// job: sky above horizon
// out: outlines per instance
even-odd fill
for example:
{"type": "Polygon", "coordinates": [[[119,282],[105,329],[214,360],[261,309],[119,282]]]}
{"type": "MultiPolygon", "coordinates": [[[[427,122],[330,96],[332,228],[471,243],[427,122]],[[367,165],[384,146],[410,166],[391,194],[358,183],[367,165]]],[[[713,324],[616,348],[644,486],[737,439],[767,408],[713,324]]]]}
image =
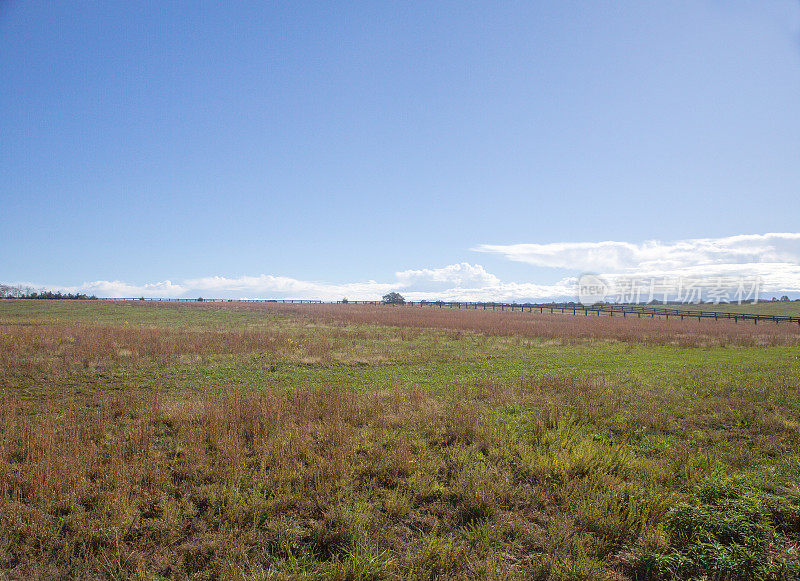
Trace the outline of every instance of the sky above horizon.
{"type": "Polygon", "coordinates": [[[0,282],[116,296],[374,299],[394,289],[414,299],[539,300],[574,296],[577,277],[586,271],[612,278],[759,277],[765,294],[800,296],[800,1],[488,2],[392,3],[249,2],[216,5],[181,2],[0,2],[0,282]]]}

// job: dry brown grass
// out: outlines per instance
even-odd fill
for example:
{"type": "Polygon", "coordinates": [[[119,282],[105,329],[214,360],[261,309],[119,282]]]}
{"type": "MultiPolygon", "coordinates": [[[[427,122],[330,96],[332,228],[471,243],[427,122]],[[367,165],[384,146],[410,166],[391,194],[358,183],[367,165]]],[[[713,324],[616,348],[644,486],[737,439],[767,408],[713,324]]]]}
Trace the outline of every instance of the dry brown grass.
{"type": "Polygon", "coordinates": [[[416,328],[433,328],[477,332],[489,335],[499,335],[566,340],[607,339],[696,346],[703,343],[752,345],[793,344],[800,342],[800,329],[795,325],[762,324],[758,326],[750,324],[688,319],[684,320],[611,316],[580,316],[523,312],[439,309],[434,307],[405,307],[346,305],[288,305],[294,312],[311,317],[327,319],[347,323],[374,324],[416,328]]]}
{"type": "MultiPolygon", "coordinates": [[[[0,325],[0,374],[76,368],[90,369],[147,363],[162,364],[221,355],[255,353],[269,356],[276,361],[296,361],[307,365],[334,364],[372,365],[393,361],[392,343],[412,341],[428,330],[437,330],[456,341],[465,334],[510,338],[509,348],[524,340],[551,341],[559,344],[592,341],[614,341],[695,347],[722,345],[759,346],[800,344],[800,331],[795,325],[763,323],[759,325],[721,321],[671,320],[629,317],[587,316],[409,307],[350,305],[260,303],[143,303],[135,301],[124,304],[139,309],[240,312],[271,317],[276,315],[306,322],[288,326],[260,325],[256,322],[240,328],[188,326],[169,327],[75,322],[0,325]]],[[[435,356],[433,350],[419,350],[403,354],[421,362],[435,356]]],[[[503,350],[503,343],[495,341],[494,351],[503,350]]]]}
{"type": "MultiPolygon", "coordinates": [[[[420,391],[363,394],[332,388],[297,392],[176,399],[147,394],[96,397],[55,409],[44,402],[27,402],[5,392],[0,397],[2,420],[0,438],[0,517],[5,538],[14,540],[0,555],[0,565],[17,576],[90,575],[125,577],[141,572],[182,575],[221,570],[223,563],[247,569],[285,558],[286,542],[310,548],[318,558],[328,559],[342,552],[356,532],[334,510],[343,495],[363,494],[365,500],[378,502],[373,508],[390,536],[409,533],[384,512],[382,501],[415,470],[416,430],[438,441],[468,443],[480,431],[478,415],[458,413],[420,391]]],[[[376,523],[361,523],[375,533],[376,523]]],[[[410,507],[403,515],[412,519],[410,507]]]]}
{"type": "MultiPolygon", "coordinates": [[[[759,404],[743,396],[690,403],[676,393],[641,392],[602,380],[544,380],[462,386],[441,399],[417,388],[359,392],[334,386],[312,390],[179,397],[146,393],[94,396],[50,405],[48,401],[22,399],[10,392],[0,392],[0,529],[5,544],[0,551],[0,567],[16,577],[214,576],[234,572],[260,574],[292,569],[327,578],[349,578],[344,569],[368,565],[352,561],[354,547],[369,546],[383,556],[380,578],[566,576],[566,555],[575,571],[600,578],[637,570],[647,552],[664,546],[657,529],[673,494],[704,472],[702,443],[667,446],[637,458],[626,439],[642,428],[652,436],[691,433],[704,422],[753,420],[745,466],[761,453],[780,454],[798,444],[796,432],[784,422],[759,414],[759,404]],[[522,425],[497,421],[496,412],[508,409],[524,410],[522,425]],[[620,437],[602,436],[604,425],[618,431],[620,437]],[[630,418],[630,425],[611,421],[622,412],[630,418]],[[687,403],[692,407],[684,419],[674,413],[687,403]]],[[[737,442],[736,431],[714,437],[737,442]]]]}
{"type": "MultiPolygon", "coordinates": [[[[292,335],[272,330],[246,330],[242,331],[150,328],[113,325],[100,326],[80,323],[33,325],[0,325],[0,365],[78,366],[87,367],[91,364],[134,362],[141,359],[167,361],[189,355],[209,356],[213,355],[258,352],[279,355],[292,351],[292,335]]],[[[313,350],[325,352],[318,338],[313,350]]]]}
{"type": "Polygon", "coordinates": [[[800,327],[794,324],[761,322],[758,326],[753,323],[670,318],[672,319],[629,316],[545,314],[526,312],[381,305],[255,303],[178,303],[160,302],[140,306],[171,309],[184,308],[216,310],[227,309],[252,313],[279,314],[305,317],[308,321],[364,325],[384,325],[412,329],[442,329],[498,336],[509,336],[576,341],[597,339],[674,344],[689,347],[708,345],[800,345],[800,327]]]}
{"type": "MultiPolygon", "coordinates": [[[[485,375],[471,382],[452,383],[445,373],[430,390],[393,384],[336,383],[313,388],[254,390],[245,380],[236,391],[180,393],[139,389],[62,394],[13,388],[5,379],[37,369],[23,380],[35,383],[60,373],[85,382],[132,363],[166,368],[187,358],[256,353],[312,365],[391,357],[390,344],[425,339],[420,345],[432,350],[444,337],[460,344],[451,357],[483,365],[483,333],[497,349],[530,341],[558,344],[598,340],[589,347],[601,349],[616,341],[687,345],[795,345],[798,337],[790,327],[472,311],[335,305],[225,304],[147,304],[133,308],[226,309],[285,316],[292,324],[238,329],[194,327],[167,328],[79,323],[7,325],[0,330],[0,558],[0,575],[16,578],[285,578],[366,579],[653,578],[647,556],[668,550],[662,526],[668,508],[703,477],[741,471],[765,480],[774,490],[790,490],[800,437],[798,372],[793,363],[759,370],[756,379],[724,369],[714,377],[695,367],[663,383],[594,372],[553,377],[485,375]],[[376,344],[366,353],[338,349],[350,339],[376,344]]],[[[778,516],[784,543],[798,542],[800,508],[789,503],[778,516]]],[[[438,359],[423,360],[425,370],[435,371],[438,359]]]]}

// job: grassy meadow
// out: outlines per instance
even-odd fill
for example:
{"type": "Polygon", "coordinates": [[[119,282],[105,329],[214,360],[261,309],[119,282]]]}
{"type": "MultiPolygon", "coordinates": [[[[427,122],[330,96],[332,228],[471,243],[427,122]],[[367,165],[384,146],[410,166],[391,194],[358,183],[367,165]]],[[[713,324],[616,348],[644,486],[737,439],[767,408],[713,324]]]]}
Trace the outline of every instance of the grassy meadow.
{"type": "Polygon", "coordinates": [[[797,579],[800,572],[800,328],[796,325],[456,310],[415,307],[256,303],[206,303],[2,300],[0,314],[0,578],[395,579],[797,579]]]}
{"type": "Polygon", "coordinates": [[[795,317],[800,316],[800,301],[760,301],[756,303],[720,303],[718,304],[710,303],[679,305],[655,305],[661,308],[668,308],[698,310],[724,312],[744,314],[774,315],[783,316],[791,316],[795,317]]]}

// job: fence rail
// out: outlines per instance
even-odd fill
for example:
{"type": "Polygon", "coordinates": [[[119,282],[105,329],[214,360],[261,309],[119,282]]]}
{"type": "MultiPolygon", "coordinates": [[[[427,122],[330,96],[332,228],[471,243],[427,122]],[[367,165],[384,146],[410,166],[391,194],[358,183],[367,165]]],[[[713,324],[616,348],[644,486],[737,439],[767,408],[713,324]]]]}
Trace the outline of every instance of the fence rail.
{"type": "Polygon", "coordinates": [[[613,316],[660,317],[668,319],[672,317],[680,319],[689,318],[721,320],[732,320],[737,323],[741,321],[752,321],[756,324],[761,321],[765,321],[778,323],[787,322],[800,324],[800,316],[725,312],[697,309],[684,309],[638,305],[624,305],[604,304],[592,305],[553,303],[540,304],[492,303],[429,302],[428,302],[410,303],[413,305],[430,306],[443,308],[522,311],[545,313],[581,314],[586,315],[591,314],[613,316]]]}
{"type": "MultiPolygon", "coordinates": [[[[570,314],[618,316],[652,317],[677,318],[681,320],[685,318],[695,318],[699,320],[732,320],[736,323],[752,321],[755,325],[761,322],[772,322],[776,323],[787,322],[800,324],[800,316],[726,312],[697,309],[684,309],[643,305],[624,305],[606,304],[586,305],[575,303],[521,303],[423,301],[406,301],[402,306],[417,307],[503,311],[510,311],[570,314]]],[[[287,303],[292,304],[322,304],[326,301],[303,299],[191,299],[143,298],[102,298],[98,300],[122,301],[197,302],[287,303]]],[[[384,305],[384,301],[358,301],[352,300],[345,303],[356,305],[384,305]]],[[[329,304],[344,304],[344,301],[336,301],[329,304]]]]}

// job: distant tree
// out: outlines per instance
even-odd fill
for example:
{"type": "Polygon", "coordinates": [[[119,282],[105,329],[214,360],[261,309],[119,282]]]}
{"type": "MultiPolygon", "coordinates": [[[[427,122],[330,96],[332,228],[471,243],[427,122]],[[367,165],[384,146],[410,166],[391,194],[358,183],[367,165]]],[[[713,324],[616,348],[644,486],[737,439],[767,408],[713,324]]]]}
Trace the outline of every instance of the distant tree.
{"type": "Polygon", "coordinates": [[[55,292],[44,289],[37,291],[31,287],[13,286],[0,284],[0,298],[46,299],[98,299],[94,295],[90,297],[82,293],[62,293],[61,291],[55,292]]]}
{"type": "Polygon", "coordinates": [[[789,298],[787,295],[783,295],[780,299],[781,302],[789,302],[790,299],[789,298]]]}
{"type": "Polygon", "coordinates": [[[404,304],[405,300],[403,296],[396,292],[390,292],[383,296],[382,300],[384,304],[404,304]]]}
{"type": "Polygon", "coordinates": [[[202,302],[205,300],[201,297],[199,297],[195,300],[198,302],[202,302]]]}
{"type": "Polygon", "coordinates": [[[340,302],[343,304],[347,304],[349,302],[347,298],[345,296],[340,302]]]}

